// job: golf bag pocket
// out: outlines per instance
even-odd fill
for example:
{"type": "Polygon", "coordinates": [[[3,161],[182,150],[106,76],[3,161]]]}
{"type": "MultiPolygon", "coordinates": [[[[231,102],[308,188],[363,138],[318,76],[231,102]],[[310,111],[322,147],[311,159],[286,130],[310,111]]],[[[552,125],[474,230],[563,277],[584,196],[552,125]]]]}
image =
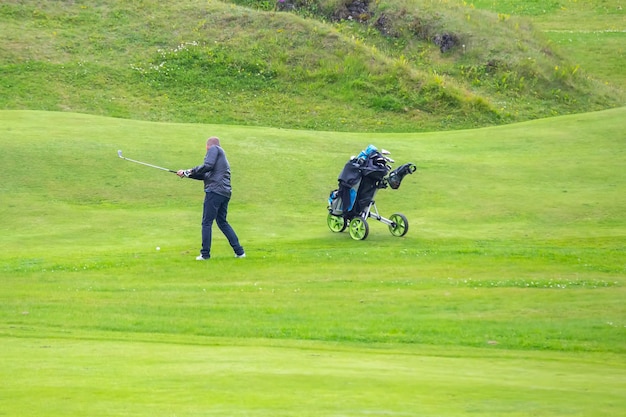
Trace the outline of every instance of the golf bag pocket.
{"type": "Polygon", "coordinates": [[[328,207],[331,214],[338,216],[342,215],[343,213],[342,207],[343,205],[341,197],[339,195],[339,191],[336,189],[331,192],[328,201],[328,207]]]}

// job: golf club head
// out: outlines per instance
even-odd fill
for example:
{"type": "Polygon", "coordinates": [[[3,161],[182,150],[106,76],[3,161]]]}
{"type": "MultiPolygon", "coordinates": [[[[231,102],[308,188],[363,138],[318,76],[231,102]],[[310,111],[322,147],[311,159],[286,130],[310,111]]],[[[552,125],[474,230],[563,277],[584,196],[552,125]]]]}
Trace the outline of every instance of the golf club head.
{"type": "Polygon", "coordinates": [[[123,158],[122,154],[122,150],[118,150],[117,152],[119,157],[122,158],[123,158]]]}

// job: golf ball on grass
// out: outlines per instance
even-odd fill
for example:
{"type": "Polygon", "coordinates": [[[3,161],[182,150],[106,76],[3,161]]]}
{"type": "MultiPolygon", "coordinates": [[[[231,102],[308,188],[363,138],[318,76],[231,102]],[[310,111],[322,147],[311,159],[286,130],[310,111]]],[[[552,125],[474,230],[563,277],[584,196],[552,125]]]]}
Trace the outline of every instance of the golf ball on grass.
{"type": "Polygon", "coordinates": [[[156,250],[159,251],[160,249],[159,245],[158,247],[157,245],[156,250]]]}

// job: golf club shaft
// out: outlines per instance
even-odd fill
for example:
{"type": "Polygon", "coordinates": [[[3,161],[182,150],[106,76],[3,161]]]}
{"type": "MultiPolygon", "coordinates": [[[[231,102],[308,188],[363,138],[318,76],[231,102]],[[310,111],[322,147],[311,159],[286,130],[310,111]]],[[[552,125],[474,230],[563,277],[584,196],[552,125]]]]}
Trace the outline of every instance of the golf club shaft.
{"type": "Polygon", "coordinates": [[[174,173],[178,172],[173,170],[172,170],[143,162],[124,157],[121,150],[120,151],[119,149],[118,154],[119,157],[128,161],[133,162],[147,166],[158,169],[174,173]]]}

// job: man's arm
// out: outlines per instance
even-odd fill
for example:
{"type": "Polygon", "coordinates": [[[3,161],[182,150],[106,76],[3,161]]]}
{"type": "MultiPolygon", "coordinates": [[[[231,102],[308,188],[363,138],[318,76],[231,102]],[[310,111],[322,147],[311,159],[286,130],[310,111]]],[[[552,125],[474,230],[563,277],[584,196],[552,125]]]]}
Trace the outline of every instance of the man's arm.
{"type": "Polygon", "coordinates": [[[219,154],[218,148],[216,146],[212,146],[208,151],[205,156],[203,164],[197,166],[193,168],[185,170],[179,170],[176,174],[180,177],[186,177],[199,180],[203,180],[206,173],[213,170],[217,161],[219,154]]]}

